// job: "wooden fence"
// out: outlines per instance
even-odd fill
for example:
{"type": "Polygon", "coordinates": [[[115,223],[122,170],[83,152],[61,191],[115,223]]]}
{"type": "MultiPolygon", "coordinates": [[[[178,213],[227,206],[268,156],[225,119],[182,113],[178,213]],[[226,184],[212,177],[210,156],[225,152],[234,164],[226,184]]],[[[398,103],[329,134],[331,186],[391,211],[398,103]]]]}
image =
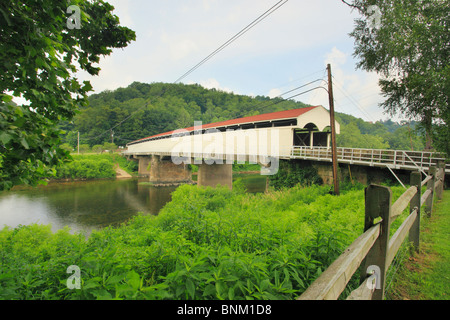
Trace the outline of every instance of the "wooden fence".
{"type": "Polygon", "coordinates": [[[421,206],[425,205],[425,212],[430,217],[432,212],[434,195],[441,200],[444,187],[445,169],[441,164],[438,168],[434,166],[429,169],[428,177],[422,181],[422,175],[419,171],[411,173],[411,187],[403,193],[395,203],[391,204],[392,191],[387,187],[375,185],[371,185],[365,189],[365,220],[364,233],[351,244],[338,259],[334,261],[297,300],[337,300],[356,271],[361,267],[359,288],[351,292],[346,300],[380,300],[384,299],[386,273],[404,240],[409,234],[409,241],[415,250],[419,249],[421,206]],[[410,214],[390,239],[390,225],[410,205],[410,214]],[[422,195],[422,187],[426,187],[426,191],[422,195]]]}

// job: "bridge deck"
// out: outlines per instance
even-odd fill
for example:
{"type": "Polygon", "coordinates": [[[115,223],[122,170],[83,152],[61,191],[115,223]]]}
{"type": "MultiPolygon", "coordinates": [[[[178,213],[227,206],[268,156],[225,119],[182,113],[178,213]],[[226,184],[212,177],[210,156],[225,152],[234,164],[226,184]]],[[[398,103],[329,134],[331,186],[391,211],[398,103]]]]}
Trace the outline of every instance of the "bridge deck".
{"type": "MultiPolygon", "coordinates": [[[[348,148],[337,148],[337,156],[338,162],[343,163],[380,167],[386,167],[392,169],[419,170],[425,173],[431,166],[437,166],[440,161],[445,162],[446,159],[439,154],[428,152],[405,151],[399,150],[366,149],[348,148]]],[[[293,147],[291,152],[290,159],[297,159],[332,162],[332,149],[324,147],[293,147]]],[[[450,163],[445,166],[445,172],[450,174],[450,163]]]]}

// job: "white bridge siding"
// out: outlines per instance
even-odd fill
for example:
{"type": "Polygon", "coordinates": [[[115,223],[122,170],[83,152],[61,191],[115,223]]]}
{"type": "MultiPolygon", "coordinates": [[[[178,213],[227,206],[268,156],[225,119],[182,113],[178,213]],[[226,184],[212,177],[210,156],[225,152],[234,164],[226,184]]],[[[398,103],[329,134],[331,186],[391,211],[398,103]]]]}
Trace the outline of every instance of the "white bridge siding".
{"type": "Polygon", "coordinates": [[[169,138],[158,140],[145,142],[128,147],[127,154],[140,155],[145,155],[152,154],[177,157],[202,158],[209,159],[230,159],[230,161],[239,161],[237,160],[250,161],[254,157],[256,163],[259,157],[280,157],[285,158],[290,156],[293,145],[293,128],[266,128],[241,130],[221,132],[213,129],[208,129],[206,133],[181,136],[176,136],[169,138]]]}
{"type": "MultiPolygon", "coordinates": [[[[232,161],[239,161],[264,162],[264,157],[290,158],[294,142],[294,135],[296,131],[301,131],[309,134],[308,143],[311,148],[314,143],[314,133],[327,134],[327,146],[329,146],[329,132],[323,132],[330,127],[330,114],[325,108],[318,106],[303,112],[301,108],[297,110],[300,115],[292,117],[296,110],[292,110],[289,114],[285,112],[273,113],[273,119],[268,119],[263,115],[233,120],[233,123],[223,122],[174,131],[166,134],[159,135],[130,143],[125,154],[134,155],[158,155],[180,157],[212,159],[220,159],[232,161]],[[283,126],[283,121],[290,124],[283,126]],[[286,118],[278,117],[286,114],[286,118]],[[236,128],[242,126],[248,129],[236,128]]],[[[336,121],[336,132],[340,133],[340,125],[336,121]]]]}
{"type": "MultiPolygon", "coordinates": [[[[204,160],[205,164],[212,164],[233,163],[234,161],[267,164],[272,160],[268,158],[285,159],[298,159],[330,162],[331,158],[330,137],[330,113],[321,106],[317,106],[253,116],[203,125],[196,123],[194,127],[163,133],[129,143],[124,154],[137,157],[154,155],[161,156],[166,160],[170,157],[174,164],[199,164],[204,160]]],[[[338,148],[337,153],[338,162],[368,166],[386,167],[390,170],[396,169],[419,170],[426,174],[430,167],[443,163],[445,159],[444,155],[425,152],[420,152],[389,150],[338,148]]],[[[340,134],[340,125],[336,122],[336,133],[340,134]]],[[[450,173],[450,166],[446,165],[445,172],[450,173]]]]}

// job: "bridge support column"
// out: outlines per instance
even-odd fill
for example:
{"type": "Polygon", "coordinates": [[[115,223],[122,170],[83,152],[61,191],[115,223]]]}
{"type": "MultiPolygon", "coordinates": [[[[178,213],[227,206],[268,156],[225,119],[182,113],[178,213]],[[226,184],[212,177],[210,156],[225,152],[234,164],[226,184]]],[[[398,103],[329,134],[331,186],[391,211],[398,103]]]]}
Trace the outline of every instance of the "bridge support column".
{"type": "Polygon", "coordinates": [[[149,165],[151,160],[151,156],[135,156],[138,161],[139,165],[138,166],[138,172],[139,176],[146,177],[150,176],[150,174],[149,165]]]}
{"type": "Polygon", "coordinates": [[[191,174],[191,170],[187,164],[183,164],[177,165],[173,163],[171,157],[166,157],[155,155],[153,155],[151,159],[150,176],[150,182],[156,185],[175,185],[192,183],[191,174]]]}
{"type": "Polygon", "coordinates": [[[198,172],[198,180],[197,182],[199,186],[208,186],[215,187],[218,185],[227,186],[232,189],[232,164],[217,164],[215,163],[210,165],[206,164],[200,164],[198,172]]]}

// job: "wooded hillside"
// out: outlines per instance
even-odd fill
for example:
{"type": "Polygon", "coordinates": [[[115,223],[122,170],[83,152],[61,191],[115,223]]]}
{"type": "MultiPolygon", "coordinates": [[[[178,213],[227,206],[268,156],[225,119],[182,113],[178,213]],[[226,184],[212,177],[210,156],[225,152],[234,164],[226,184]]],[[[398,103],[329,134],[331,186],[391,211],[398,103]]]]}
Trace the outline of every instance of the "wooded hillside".
{"type": "MultiPolygon", "coordinates": [[[[77,135],[80,131],[80,143],[85,149],[97,145],[102,145],[106,142],[113,142],[119,146],[125,146],[128,142],[163,132],[193,126],[195,121],[201,121],[205,124],[225,120],[284,110],[306,107],[304,103],[278,98],[271,99],[265,96],[252,97],[225,92],[214,89],[206,89],[199,85],[156,83],[149,84],[134,82],[126,88],[119,88],[113,91],[106,91],[89,96],[89,105],[81,108],[81,112],[77,114],[71,123],[66,123],[61,127],[67,132],[63,141],[73,148],[77,146],[77,135]]],[[[372,148],[413,150],[422,150],[424,145],[421,137],[414,122],[402,125],[388,120],[384,122],[371,123],[347,114],[337,113],[337,119],[341,125],[341,133],[337,138],[338,147],[372,148]]]]}

